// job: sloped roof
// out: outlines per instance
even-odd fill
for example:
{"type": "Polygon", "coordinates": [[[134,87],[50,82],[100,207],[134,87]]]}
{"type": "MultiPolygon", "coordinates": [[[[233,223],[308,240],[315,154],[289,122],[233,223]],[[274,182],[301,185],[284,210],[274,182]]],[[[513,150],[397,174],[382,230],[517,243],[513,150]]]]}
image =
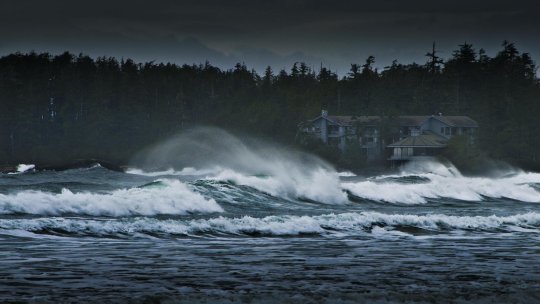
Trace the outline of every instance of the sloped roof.
{"type": "Polygon", "coordinates": [[[451,126],[458,127],[478,127],[478,123],[467,116],[433,116],[433,118],[437,119],[451,126]]]}
{"type": "MultiPolygon", "coordinates": [[[[405,115],[395,117],[395,118],[400,126],[408,127],[419,126],[430,118],[436,119],[450,126],[457,127],[478,127],[478,123],[467,116],[438,116],[434,115],[412,116],[405,115]]],[[[356,116],[352,115],[348,116],[342,116],[330,115],[325,118],[341,126],[351,126],[355,124],[372,125],[378,125],[381,121],[381,116],[356,116]]],[[[313,121],[323,118],[322,116],[319,116],[312,120],[313,121]]]]}
{"type": "MultiPolygon", "coordinates": [[[[340,116],[330,115],[332,116],[327,116],[326,119],[330,120],[330,121],[340,125],[347,126],[351,126],[354,124],[358,123],[368,125],[377,125],[380,121],[380,117],[378,116],[340,116]]],[[[318,117],[310,121],[312,121],[312,122],[317,120],[323,118],[322,116],[318,116],[318,117]]]]}
{"type": "Polygon", "coordinates": [[[339,124],[346,125],[351,125],[356,123],[367,124],[372,124],[374,125],[380,122],[380,117],[378,116],[328,116],[327,118],[339,124]]]}
{"type": "Polygon", "coordinates": [[[391,148],[396,147],[415,147],[438,148],[446,147],[447,139],[441,136],[431,132],[426,132],[422,134],[417,136],[409,136],[401,140],[386,146],[391,148]]]}
{"type": "Polygon", "coordinates": [[[399,116],[398,115],[397,120],[400,126],[419,126],[430,117],[428,116],[399,116]]]}

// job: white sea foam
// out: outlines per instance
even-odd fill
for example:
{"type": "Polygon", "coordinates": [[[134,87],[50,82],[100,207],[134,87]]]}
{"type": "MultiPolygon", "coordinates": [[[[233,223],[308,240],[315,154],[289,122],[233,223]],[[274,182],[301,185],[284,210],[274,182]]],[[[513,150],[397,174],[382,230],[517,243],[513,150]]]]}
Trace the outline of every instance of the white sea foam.
{"type": "Polygon", "coordinates": [[[338,176],[343,177],[353,177],[357,175],[349,171],[343,171],[341,172],[337,172],[338,176]]]}
{"type": "Polygon", "coordinates": [[[28,171],[32,171],[35,169],[35,165],[33,164],[18,164],[16,168],[17,171],[15,172],[11,172],[7,174],[20,174],[28,171]]]}
{"type": "Polygon", "coordinates": [[[35,165],[33,164],[19,164],[17,167],[17,172],[25,172],[31,170],[35,168],[35,165]]]}
{"type": "Polygon", "coordinates": [[[197,169],[188,167],[178,171],[171,169],[163,171],[148,172],[138,169],[131,169],[126,173],[156,177],[157,176],[177,175],[179,176],[188,175],[203,176],[207,180],[227,181],[239,185],[249,186],[271,195],[288,199],[308,199],[324,203],[337,204],[347,202],[347,197],[341,188],[339,181],[339,175],[334,171],[323,168],[319,168],[305,171],[288,163],[274,162],[272,170],[266,170],[266,172],[271,171],[270,175],[265,175],[261,174],[257,175],[248,174],[230,169],[216,167],[213,169],[197,169]]]}
{"type": "Polygon", "coordinates": [[[526,172],[519,172],[517,173],[512,175],[505,178],[508,182],[515,184],[540,184],[540,173],[526,172]]]}
{"type": "Polygon", "coordinates": [[[236,184],[249,186],[272,195],[292,199],[299,198],[312,200],[324,203],[339,204],[347,202],[346,194],[342,190],[339,183],[339,178],[335,172],[329,171],[321,168],[308,172],[299,172],[296,167],[280,168],[277,166],[272,175],[267,176],[243,174],[229,169],[223,170],[219,173],[213,176],[207,177],[209,179],[230,181],[236,184]]]}
{"type": "Polygon", "coordinates": [[[357,182],[349,180],[341,182],[339,176],[352,176],[349,172],[338,173],[328,164],[314,156],[236,137],[222,130],[214,128],[198,128],[178,135],[156,146],[139,157],[147,167],[158,167],[171,166],[184,169],[177,171],[172,169],[160,172],[145,172],[137,169],[129,172],[151,176],[170,175],[199,175],[211,180],[230,181],[237,184],[249,186],[272,195],[288,199],[306,199],[329,204],[339,204],[348,202],[345,190],[356,196],[372,200],[404,204],[425,204],[429,199],[448,198],[466,201],[482,201],[484,197],[497,198],[507,198],[527,202],[540,202],[540,194],[530,183],[540,183],[540,174],[526,173],[512,169],[500,177],[465,177],[453,166],[432,161],[412,162],[406,164],[400,174],[380,176],[357,182]],[[422,182],[415,183],[411,176],[420,177],[422,182]]]}
{"type": "Polygon", "coordinates": [[[329,164],[314,156],[296,151],[286,149],[251,139],[235,137],[227,132],[216,128],[197,128],[183,133],[164,142],[147,151],[138,157],[140,163],[147,164],[147,167],[160,167],[172,165],[176,168],[185,168],[181,171],[204,172],[205,177],[209,179],[230,181],[240,185],[250,186],[267,193],[289,199],[303,198],[324,203],[334,204],[347,202],[347,196],[340,187],[339,176],[335,170],[329,164]]]}
{"type": "Polygon", "coordinates": [[[99,220],[92,219],[72,218],[1,219],[0,228],[7,231],[11,230],[38,231],[49,229],[60,230],[76,234],[107,235],[119,234],[135,236],[139,234],[159,234],[182,235],[213,234],[235,234],[288,235],[311,234],[330,235],[338,233],[343,234],[371,233],[375,236],[388,235],[392,237],[408,236],[408,234],[393,230],[399,226],[415,227],[444,233],[457,230],[471,230],[490,231],[515,233],[517,227],[532,229],[536,234],[540,227],[540,213],[533,212],[508,216],[455,216],[440,214],[421,215],[407,214],[389,214],[373,212],[330,214],[315,216],[271,216],[260,218],[247,216],[236,218],[218,217],[209,219],[185,220],[161,220],[154,218],[130,218],[99,220]]]}
{"type": "Polygon", "coordinates": [[[126,173],[138,175],[151,176],[149,177],[168,176],[204,176],[213,173],[218,172],[222,169],[218,168],[212,169],[202,169],[198,170],[192,167],[186,167],[179,171],[170,168],[166,170],[158,171],[146,171],[139,169],[135,168],[131,168],[126,171],[126,173]]]}
{"type": "Polygon", "coordinates": [[[253,175],[230,169],[215,167],[213,169],[199,170],[189,167],[179,171],[170,170],[158,172],[145,172],[134,168],[131,173],[151,176],[170,175],[200,175],[211,180],[229,181],[236,184],[249,186],[272,195],[289,199],[304,198],[326,203],[346,203],[347,199],[344,190],[348,191],[354,195],[366,199],[401,204],[425,204],[428,199],[448,198],[466,201],[482,201],[484,197],[497,198],[508,198],[525,202],[540,202],[540,193],[529,184],[540,183],[540,173],[517,172],[507,176],[498,178],[482,177],[465,177],[453,166],[432,162],[416,163],[406,166],[400,174],[394,175],[382,175],[358,182],[339,182],[339,176],[348,176],[349,174],[339,173],[324,167],[306,169],[282,160],[274,160],[264,170],[268,175],[253,175]],[[394,180],[412,176],[424,178],[428,182],[416,183],[405,183],[394,180]]]}
{"type": "Polygon", "coordinates": [[[498,198],[507,198],[527,202],[540,202],[540,193],[528,184],[540,182],[540,174],[520,172],[509,177],[498,178],[480,177],[465,177],[454,167],[431,162],[422,165],[408,166],[401,174],[381,176],[369,180],[358,182],[342,182],[342,187],[356,196],[372,200],[406,204],[425,204],[427,199],[444,198],[449,198],[467,201],[482,201],[483,197],[498,198]],[[425,178],[429,182],[421,183],[402,183],[394,180],[388,181],[383,180],[390,178],[405,178],[409,176],[415,176],[425,178]]]}
{"type": "Polygon", "coordinates": [[[179,181],[173,180],[161,180],[166,187],[154,188],[150,187],[125,189],[117,190],[104,194],[84,192],[74,193],[67,189],[63,189],[60,193],[54,193],[38,191],[24,191],[12,194],[0,194],[0,214],[22,213],[44,215],[57,215],[70,213],[101,216],[155,215],[160,214],[185,214],[189,212],[220,212],[224,210],[212,199],[207,199],[192,190],[186,185],[179,181]]]}

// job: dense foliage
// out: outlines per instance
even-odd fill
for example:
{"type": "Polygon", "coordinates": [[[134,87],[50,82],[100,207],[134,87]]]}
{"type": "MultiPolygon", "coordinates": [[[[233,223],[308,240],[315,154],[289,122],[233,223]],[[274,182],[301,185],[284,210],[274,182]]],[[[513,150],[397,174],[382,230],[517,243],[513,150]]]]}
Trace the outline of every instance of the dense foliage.
{"type": "Polygon", "coordinates": [[[469,44],[460,45],[450,58],[443,62],[433,51],[425,64],[401,64],[396,62],[380,71],[373,68],[375,58],[370,56],[363,65],[352,64],[349,74],[341,78],[324,66],[315,70],[302,63],[297,63],[288,71],[273,72],[270,67],[261,75],[241,64],[225,71],[210,65],[138,64],[132,61],[101,57],[94,60],[88,56],[66,53],[56,56],[46,53],[11,54],[0,58],[0,163],[32,162],[58,162],[83,158],[101,158],[123,163],[143,147],[193,125],[214,125],[287,143],[294,143],[298,122],[317,116],[322,108],[327,108],[332,115],[426,115],[441,112],[447,115],[468,115],[480,123],[479,146],[485,155],[532,167],[540,163],[540,133],[536,128],[540,111],[540,88],[534,63],[528,54],[519,52],[512,43],[504,42],[501,51],[491,58],[482,50],[477,51],[469,44]]]}

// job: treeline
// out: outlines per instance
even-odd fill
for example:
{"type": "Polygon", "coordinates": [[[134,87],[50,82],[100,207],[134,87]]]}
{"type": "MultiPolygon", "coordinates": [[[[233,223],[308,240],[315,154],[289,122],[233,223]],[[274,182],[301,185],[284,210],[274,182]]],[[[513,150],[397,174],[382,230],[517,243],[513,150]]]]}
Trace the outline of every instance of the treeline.
{"type": "Polygon", "coordinates": [[[504,42],[500,51],[493,58],[469,44],[463,44],[446,60],[440,59],[435,50],[428,52],[425,64],[401,64],[396,61],[381,71],[374,68],[375,58],[370,56],[364,64],[352,64],[348,75],[341,77],[324,67],[314,69],[303,63],[295,63],[290,70],[273,71],[269,66],[261,76],[241,63],[226,71],[208,64],[188,65],[141,63],[107,57],[94,58],[66,53],[56,56],[46,53],[11,54],[0,58],[0,163],[32,162],[51,163],[86,158],[98,158],[124,163],[135,153],[144,147],[188,127],[201,124],[218,126],[288,143],[294,143],[298,122],[317,116],[324,107],[333,115],[428,115],[441,112],[445,115],[468,115],[480,123],[479,146],[488,156],[532,167],[540,163],[540,131],[538,127],[540,111],[540,88],[535,65],[529,54],[519,52],[513,43],[504,42]]]}

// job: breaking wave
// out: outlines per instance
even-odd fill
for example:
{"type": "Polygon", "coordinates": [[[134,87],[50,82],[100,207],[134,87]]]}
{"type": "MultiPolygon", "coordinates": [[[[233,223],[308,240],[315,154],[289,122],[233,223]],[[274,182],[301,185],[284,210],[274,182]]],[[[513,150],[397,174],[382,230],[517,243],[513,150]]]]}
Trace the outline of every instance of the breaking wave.
{"type": "Polygon", "coordinates": [[[540,194],[532,184],[540,183],[540,174],[535,173],[517,172],[505,177],[465,177],[453,166],[430,162],[419,164],[413,164],[404,168],[402,174],[380,176],[357,182],[346,182],[342,183],[343,188],[355,196],[371,200],[402,204],[425,204],[430,199],[448,198],[465,201],[482,201],[486,198],[506,198],[526,202],[536,203],[540,202],[540,194]]]}
{"type": "Polygon", "coordinates": [[[482,201],[486,198],[505,198],[526,202],[540,202],[540,194],[535,187],[534,183],[540,183],[540,174],[528,173],[515,170],[501,177],[465,177],[454,166],[433,161],[411,162],[406,165],[399,174],[379,176],[363,179],[350,172],[338,172],[331,166],[317,157],[295,151],[275,147],[265,143],[244,138],[240,139],[222,130],[213,128],[197,128],[179,135],[155,146],[140,157],[150,168],[173,166],[169,170],[154,172],[131,169],[130,173],[151,176],[180,175],[195,175],[202,179],[224,181],[251,187],[274,196],[292,200],[298,199],[330,204],[343,204],[349,202],[347,194],[357,198],[397,204],[426,204],[429,200],[446,198],[464,201],[482,201]]]}
{"type": "MultiPolygon", "coordinates": [[[[166,176],[198,176],[205,180],[228,182],[237,185],[247,186],[276,197],[287,199],[305,199],[323,203],[334,204],[341,204],[347,202],[347,197],[345,192],[341,188],[339,177],[336,172],[322,168],[313,169],[307,172],[301,172],[296,168],[290,165],[289,170],[286,174],[275,173],[272,175],[259,174],[255,175],[247,174],[230,169],[219,168],[198,170],[190,167],[177,171],[171,169],[163,171],[145,171],[138,169],[130,169],[127,173],[153,177],[166,176]]],[[[276,164],[279,166],[288,166],[285,164],[276,164]]]]}
{"type": "Polygon", "coordinates": [[[373,212],[356,213],[329,214],[314,216],[291,216],[287,215],[258,218],[249,216],[235,218],[219,217],[208,219],[186,220],[163,220],[143,217],[99,220],[93,219],[67,218],[5,219],[0,219],[0,229],[5,232],[9,230],[24,231],[39,233],[54,232],[54,234],[103,236],[131,236],[146,235],[167,237],[172,235],[187,236],[193,236],[205,234],[222,235],[234,235],[291,236],[307,234],[326,235],[331,235],[343,233],[350,235],[366,233],[379,234],[390,231],[399,236],[410,236],[411,234],[398,230],[409,227],[423,229],[441,233],[446,233],[455,230],[470,230],[501,233],[501,231],[514,232],[519,228],[539,230],[540,226],[540,213],[533,212],[508,216],[456,216],[440,214],[419,215],[405,214],[388,214],[373,212]]]}
{"type": "Polygon", "coordinates": [[[17,167],[17,172],[21,173],[24,172],[31,170],[32,170],[36,167],[35,166],[34,164],[19,164],[17,167]]]}
{"type": "MultiPolygon", "coordinates": [[[[540,202],[540,194],[538,186],[540,182],[540,173],[515,172],[502,177],[464,177],[454,166],[431,162],[420,165],[408,166],[399,174],[393,175],[383,175],[361,180],[340,180],[340,173],[324,167],[305,169],[293,166],[286,162],[274,162],[272,171],[269,175],[259,174],[248,174],[233,169],[217,168],[210,170],[199,170],[192,168],[186,168],[180,171],[171,170],[156,172],[146,172],[132,169],[131,173],[152,176],[177,175],[193,175],[197,172],[202,180],[222,181],[250,187],[273,196],[288,199],[305,199],[330,204],[342,204],[348,202],[347,193],[355,197],[374,201],[398,204],[426,204],[429,200],[449,199],[473,202],[480,202],[490,198],[495,199],[505,198],[523,202],[536,203],[540,202]]],[[[346,178],[356,178],[347,174],[346,178]]]]}
{"type": "Polygon", "coordinates": [[[270,176],[252,175],[247,175],[231,170],[223,170],[219,173],[207,179],[226,181],[231,182],[235,184],[249,186],[273,196],[292,199],[304,199],[311,200],[323,203],[336,204],[341,204],[347,202],[347,196],[342,190],[340,185],[338,176],[334,172],[319,168],[309,172],[299,172],[292,166],[286,174],[279,174],[270,176]]]}
{"type": "Polygon", "coordinates": [[[164,187],[145,187],[115,190],[108,193],[72,192],[67,189],[62,189],[61,193],[55,193],[31,190],[10,194],[0,194],[0,214],[24,214],[47,215],[75,214],[99,216],[132,216],[141,215],[148,216],[160,214],[172,214],[179,215],[194,212],[200,212],[207,213],[224,211],[213,198],[208,199],[193,191],[185,184],[176,180],[160,180],[164,187]]]}
{"type": "Polygon", "coordinates": [[[198,128],[181,134],[155,146],[138,157],[138,163],[146,164],[147,167],[163,167],[184,168],[180,170],[170,170],[158,172],[149,172],[131,169],[131,173],[147,175],[173,174],[180,175],[204,175],[208,179],[232,182],[239,185],[249,186],[272,195],[290,199],[304,199],[331,204],[339,204],[347,202],[347,196],[340,187],[339,175],[332,166],[317,157],[296,151],[276,147],[263,142],[251,140],[245,138],[241,140],[227,132],[214,128],[198,128]]]}
{"type": "Polygon", "coordinates": [[[166,170],[158,171],[147,171],[135,168],[131,168],[126,171],[126,173],[153,177],[164,176],[202,176],[211,174],[217,172],[221,170],[220,168],[198,170],[192,167],[186,167],[179,171],[170,168],[166,170]]]}
{"type": "Polygon", "coordinates": [[[35,165],[33,164],[19,164],[18,166],[17,164],[16,171],[14,172],[10,172],[7,174],[20,174],[22,173],[35,171],[35,165]]]}

